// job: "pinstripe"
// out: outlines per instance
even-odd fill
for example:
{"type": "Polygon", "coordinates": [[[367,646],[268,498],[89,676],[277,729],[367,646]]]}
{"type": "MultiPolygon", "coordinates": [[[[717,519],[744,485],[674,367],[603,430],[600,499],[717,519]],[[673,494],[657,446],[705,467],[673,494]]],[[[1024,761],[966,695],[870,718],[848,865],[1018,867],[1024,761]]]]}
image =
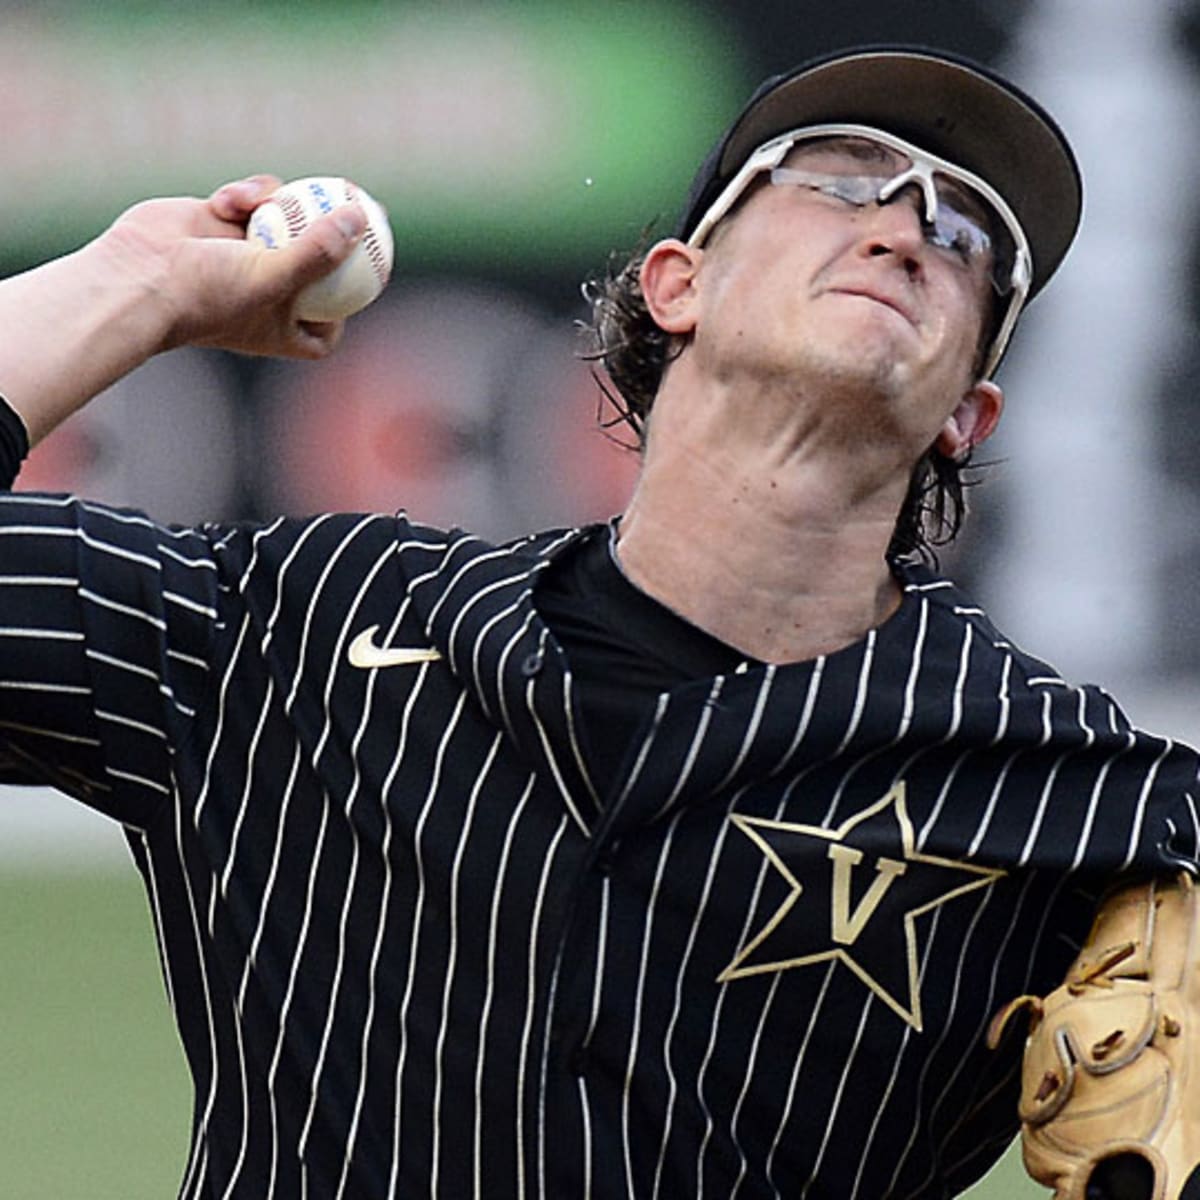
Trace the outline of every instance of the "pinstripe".
{"type": "Polygon", "coordinates": [[[155,872],[155,858],[153,848],[143,830],[127,827],[125,835],[135,842],[144,856],[146,868],[143,874],[147,887],[157,947],[162,968],[162,976],[169,1003],[173,1012],[177,1011],[171,967],[169,946],[165,935],[161,905],[159,899],[157,882],[155,872]]]}
{"type": "MultiPolygon", "coordinates": [[[[958,658],[958,668],[952,700],[951,720],[942,744],[947,744],[953,740],[961,725],[963,713],[963,696],[966,683],[974,628],[969,624],[964,627],[962,642],[958,658]]],[[[917,847],[924,851],[930,832],[936,824],[960,770],[968,758],[965,752],[956,759],[947,773],[927,818],[917,831],[917,847]]]]}
{"type": "MultiPolygon", "coordinates": [[[[501,740],[498,733],[493,741],[483,768],[469,797],[463,835],[456,849],[451,874],[451,909],[450,926],[453,933],[457,935],[460,917],[462,863],[477,807],[490,770],[500,749],[501,740]]],[[[451,989],[455,981],[458,947],[456,937],[451,943],[445,983],[443,990],[435,1055],[438,1067],[435,1077],[434,1092],[432,1104],[435,1138],[442,1125],[442,1103],[444,1080],[443,1061],[448,1033],[448,1013],[451,989]]],[[[435,1177],[439,1158],[439,1145],[435,1139],[433,1159],[435,1177]]]]}
{"type": "MultiPolygon", "coordinates": [[[[611,879],[604,878],[601,891],[591,1008],[587,1027],[581,1044],[585,1054],[590,1047],[601,1012],[602,983],[606,975],[605,968],[611,889],[611,879]]],[[[584,1126],[585,1140],[585,1164],[588,1180],[592,1173],[592,1153],[590,1124],[586,1099],[586,1085],[582,1074],[578,1082],[581,1095],[581,1117],[584,1126]]]]}
{"type": "MultiPolygon", "coordinates": [[[[259,911],[259,919],[244,967],[239,990],[238,1007],[243,1006],[251,972],[256,966],[263,937],[265,933],[269,899],[272,894],[278,874],[283,843],[282,828],[289,819],[294,786],[301,762],[301,751],[298,744],[294,751],[287,779],[281,815],[281,836],[276,839],[263,902],[259,911]]],[[[269,1085],[267,1089],[269,1101],[269,1120],[271,1135],[268,1195],[274,1195],[280,1156],[280,1140],[277,1103],[275,1087],[269,1085]]],[[[280,1052],[277,1046],[276,1055],[280,1052]]]]}
{"type": "MultiPolygon", "coordinates": [[[[483,1196],[481,1176],[483,1120],[482,1088],[488,1027],[492,1012],[497,963],[501,955],[501,947],[498,934],[499,910],[501,892],[497,888],[493,893],[489,910],[488,955],[484,998],[480,1014],[478,1043],[481,1049],[477,1057],[475,1080],[476,1104],[472,1128],[473,1146],[473,1194],[478,1200],[483,1196]]],[[[530,775],[514,807],[507,826],[496,877],[501,880],[507,876],[517,827],[523,816],[534,790],[535,779],[530,775]]],[[[399,1157],[395,1155],[391,1189],[395,1189],[395,1164],[399,1157]]]]}
{"type": "MultiPolygon", "coordinates": [[[[834,792],[827,823],[832,821],[833,815],[840,807],[846,792],[858,773],[862,771],[874,760],[886,754],[902,740],[911,724],[916,684],[922,659],[921,652],[925,637],[928,619],[928,605],[923,597],[920,604],[917,636],[911,653],[907,670],[907,678],[903,694],[903,704],[898,713],[898,725],[895,735],[886,741],[881,740],[873,750],[859,756],[854,764],[847,768],[834,792]]],[[[923,745],[914,753],[919,754],[926,752],[927,747],[923,745]]]]}
{"type": "Polygon", "coordinates": [[[183,665],[192,667],[202,671],[208,671],[210,664],[203,659],[196,656],[186,654],[173,650],[168,650],[167,655],[172,662],[178,665],[183,665]]]}
{"type": "MultiPolygon", "coordinates": [[[[679,1088],[677,1077],[672,1065],[672,1047],[674,1035],[683,1009],[683,982],[690,963],[700,928],[700,918],[709,902],[727,826],[723,825],[708,864],[697,913],[691,924],[676,977],[673,1008],[668,1022],[664,1045],[669,1090],[655,1172],[653,1198],[657,1200],[660,1190],[668,1140],[671,1132],[675,1101],[679,1088]]],[[[678,814],[674,820],[682,820],[683,814],[678,814]]]]}
{"type": "Polygon", "coordinates": [[[162,594],[164,602],[185,610],[215,620],[218,611],[212,605],[195,602],[184,596],[165,590],[162,594]]]}
{"type": "Polygon", "coordinates": [[[273,605],[263,627],[260,644],[262,653],[266,655],[277,627],[287,592],[286,587],[289,572],[298,561],[308,541],[317,537],[323,524],[328,521],[329,517],[319,517],[306,527],[282,560],[278,569],[278,577],[273,589],[274,597],[273,605]]]}
{"type": "Polygon", "coordinates": [[[748,1060],[748,1069],[732,1111],[731,1128],[735,1147],[738,1153],[739,1169],[730,1192],[730,1200],[737,1196],[748,1175],[749,1157],[737,1135],[738,1128],[750,1089],[751,1080],[760,1055],[768,1016],[772,1009],[782,976],[777,973],[772,980],[768,994],[759,1014],[748,1060]]]}
{"type": "MultiPolygon", "coordinates": [[[[573,821],[582,834],[589,833],[589,826],[574,798],[569,788],[553,741],[546,726],[539,718],[534,696],[535,690],[535,680],[530,680],[524,691],[525,701],[555,783],[573,821]]],[[[544,643],[538,652],[544,654],[544,643]]]]}
{"type": "MultiPolygon", "coordinates": [[[[182,814],[177,813],[175,821],[175,844],[180,864],[194,950],[199,963],[210,1052],[208,1062],[209,1089],[198,1124],[199,1137],[195,1140],[201,1148],[201,1154],[192,1156],[188,1169],[194,1169],[207,1158],[207,1129],[215,1101],[219,1070],[216,1048],[216,1034],[211,992],[203,962],[203,942],[194,893],[187,875],[186,866],[187,857],[182,842],[182,814]]],[[[190,1178],[185,1176],[183,1188],[193,1187],[193,1194],[197,1194],[204,1174],[202,1168],[200,1174],[190,1178]]]]}
{"type": "Polygon", "coordinates": [[[819,693],[826,663],[826,656],[820,656],[814,661],[803,705],[796,723],[796,730],[790,743],[778,762],[770,771],[771,776],[779,775],[795,757],[798,752],[813,718],[817,697],[819,693]]]}
{"type": "Polygon", "coordinates": [[[118,544],[95,537],[80,529],[76,536],[83,545],[91,549],[99,551],[112,558],[122,560],[133,565],[145,567],[156,574],[160,571],[158,562],[149,555],[132,551],[118,544]]]}
{"type": "MultiPolygon", "coordinates": [[[[297,666],[293,676],[293,681],[284,702],[284,708],[290,712],[295,702],[297,693],[303,678],[303,665],[306,660],[314,612],[337,565],[356,537],[367,525],[371,518],[363,518],[346,537],[341,540],[333,554],[329,555],[313,589],[302,626],[298,648],[295,655],[297,666]]],[[[263,643],[265,647],[272,637],[278,618],[278,607],[273,614],[263,643]]],[[[283,590],[281,586],[277,604],[282,602],[283,590]]]]}
{"type": "MultiPolygon", "coordinates": [[[[948,1007],[948,1020],[952,1020],[959,1002],[969,947],[984,911],[991,899],[991,894],[985,891],[976,905],[967,929],[967,933],[958,945],[957,966],[954,972],[948,1007]]],[[[923,1093],[926,1080],[936,1056],[948,1040],[948,1024],[936,1039],[925,1057],[926,1061],[919,1078],[918,1095],[923,1093]]],[[[932,1102],[930,1112],[936,1114],[963,1068],[961,1058],[945,1079],[941,1095],[932,1102]]],[[[940,909],[934,912],[931,923],[932,927],[927,942],[922,974],[936,946],[938,926],[942,913],[940,909]]],[[[906,1148],[910,1151],[919,1132],[917,1122],[913,1121],[913,1135],[906,1148]]],[[[903,1157],[898,1164],[898,1168],[903,1165],[903,1157]]]]}
{"type": "Polygon", "coordinates": [[[658,820],[665,813],[671,810],[690,778],[711,720],[711,710],[719,701],[724,683],[724,676],[718,676],[713,681],[707,701],[701,713],[699,722],[691,739],[682,768],[673,786],[666,799],[651,819],[658,820]]]}
{"type": "MultiPolygon", "coordinates": [[[[1020,893],[1018,904],[1004,934],[996,946],[992,967],[989,975],[988,1004],[981,1020],[980,1031],[981,1036],[986,1025],[987,1014],[994,1011],[1004,999],[999,993],[998,976],[1001,963],[1008,954],[1013,940],[1020,932],[1021,924],[1017,914],[1028,907],[1029,894],[1033,881],[1032,877],[1026,877],[1020,893]]],[[[968,1115],[964,1113],[955,1124],[956,1129],[965,1122],[968,1115]]],[[[979,907],[981,914],[987,898],[979,907]]],[[[985,1095],[984,1102],[992,1097],[985,1095]]]]}
{"type": "Polygon", "coordinates": [[[108,767],[108,774],[114,779],[135,784],[140,787],[147,788],[166,797],[172,795],[172,789],[156,780],[131,772],[124,771],[114,767],[108,767]]]}
{"type": "MultiPolygon", "coordinates": [[[[903,1164],[913,1149],[921,1132],[918,1122],[914,1121],[902,1154],[898,1158],[888,1189],[889,1194],[895,1189],[903,1164]]],[[[932,1059],[927,1058],[920,1072],[920,1090],[924,1090],[925,1081],[931,1068],[932,1059]]],[[[928,1184],[933,1177],[930,1173],[912,1194],[913,1197],[919,1196],[921,1192],[928,1184]]],[[[1039,915],[1039,923],[1043,926],[1048,916],[1048,910],[1043,910],[1039,915]]],[[[1014,934],[1017,919],[1014,912],[1010,926],[1009,935],[1014,934]]],[[[961,972],[956,975],[955,986],[959,985],[961,978],[961,972]]],[[[963,1064],[959,1063],[955,1070],[961,1070],[963,1064]]]]}
{"type": "Polygon", "coordinates": [[[42,738],[62,743],[97,747],[101,745],[99,739],[84,735],[76,735],[65,733],[55,730],[7,720],[0,720],[0,728],[16,733],[30,734],[42,738]]]}
{"type": "MultiPolygon", "coordinates": [[[[524,592],[507,605],[497,610],[481,628],[479,635],[475,641],[471,658],[471,676],[476,694],[489,719],[495,720],[496,716],[491,707],[481,672],[481,663],[487,637],[494,628],[502,628],[512,615],[520,609],[524,592]]],[[[507,727],[507,715],[503,720],[507,727]]]]}
{"type": "Polygon", "coordinates": [[[567,734],[572,757],[576,771],[586,787],[588,796],[599,814],[602,808],[602,803],[587,766],[576,722],[576,706],[574,697],[573,678],[569,670],[564,673],[562,684],[562,702],[567,721],[567,734]]]}
{"type": "MultiPolygon", "coordinates": [[[[901,1035],[901,1044],[894,1057],[891,1072],[879,1103],[875,1107],[874,1115],[867,1130],[859,1166],[854,1178],[847,1200],[856,1200],[866,1177],[867,1168],[876,1138],[886,1115],[891,1116],[891,1100],[910,1042],[913,1031],[911,1026],[906,1026],[901,1035]]],[[[925,960],[932,949],[932,938],[927,945],[925,960]]]]}
{"type": "Polygon", "coordinates": [[[777,668],[769,663],[763,671],[763,678],[756,695],[749,719],[746,734],[739,751],[729,769],[715,787],[715,791],[723,791],[740,772],[744,765],[761,726],[773,684],[777,674],[777,668]]]}
{"type": "Polygon", "coordinates": [[[71,685],[40,682],[14,681],[0,681],[0,689],[12,691],[25,691],[52,694],[86,696],[91,694],[91,689],[83,685],[71,685]]]}
{"type": "MultiPolygon", "coordinates": [[[[877,631],[872,629],[865,637],[861,666],[853,709],[841,743],[834,752],[834,758],[841,757],[857,731],[864,712],[869,692],[869,683],[871,671],[874,662],[877,631]]],[[[826,816],[826,820],[832,819],[832,810],[826,816]]]]}
{"type": "MultiPolygon", "coordinates": [[[[1016,766],[1017,753],[1008,757],[991,791],[983,817],[979,823],[974,837],[968,848],[968,852],[972,857],[977,854],[990,829],[1004,786],[1012,769],[1016,766]]],[[[1049,699],[1043,696],[1043,700],[1049,699]]]]}
{"type": "Polygon", "coordinates": [[[218,693],[217,716],[205,763],[204,783],[196,799],[191,816],[194,827],[199,830],[209,795],[210,782],[213,778],[215,761],[222,742],[229,689],[235,676],[235,669],[251,628],[250,615],[246,614],[241,623],[233,650],[223,675],[218,693]]]}
{"type": "Polygon", "coordinates": [[[831,1111],[824,1125],[822,1140],[816,1154],[812,1172],[799,1194],[799,1200],[805,1200],[819,1176],[829,1146],[834,1124],[844,1096],[854,1063],[862,1044],[865,1027],[875,1001],[874,995],[869,992],[862,1006],[851,1047],[844,1060],[831,1111]]]}
{"type": "MultiPolygon", "coordinates": [[[[1112,766],[1118,759],[1120,755],[1115,755],[1102,765],[1093,785],[1083,823],[1078,839],[1074,858],[1071,866],[1072,870],[1078,869],[1085,855],[1099,811],[1099,807],[1105,784],[1112,766]]],[[[1126,739],[1126,751],[1133,750],[1134,740],[1131,734],[1126,739]]]]}
{"type": "Polygon", "coordinates": [[[77,590],[80,598],[91,602],[110,611],[140,622],[160,631],[165,630],[166,624],[163,619],[155,615],[142,612],[131,606],[122,604],[97,594],[89,589],[81,587],[77,590]]]}
{"type": "MultiPolygon", "coordinates": [[[[162,741],[167,741],[167,734],[161,729],[144,722],[112,712],[98,708],[94,711],[97,719],[128,728],[137,730],[162,741]]],[[[90,689],[84,689],[84,694],[89,694],[90,689]]]]}
{"type": "Polygon", "coordinates": [[[1134,817],[1130,824],[1127,847],[1124,859],[1120,864],[1119,871],[1127,870],[1133,863],[1136,853],[1137,843],[1141,835],[1151,790],[1160,768],[1173,746],[1171,739],[1165,739],[1160,753],[1145,776],[1134,817]]]}
{"type": "MultiPolygon", "coordinates": [[[[818,660],[809,682],[800,720],[787,755],[789,761],[797,754],[810,728],[823,676],[823,668],[827,660],[823,657],[818,660]]],[[[759,867],[753,890],[738,942],[744,942],[759,904],[767,873],[767,865],[765,860],[759,867]]],[[[801,1046],[801,1059],[815,1028],[832,971],[830,963],[813,1009],[801,1046]]],[[[793,791],[808,773],[801,770],[794,775],[775,811],[776,820],[782,815],[793,791]]],[[[769,1179],[774,1153],[783,1136],[783,1124],[781,1123],[766,1164],[766,1173],[769,1179]]],[[[790,1112],[795,1092],[790,1089],[784,1109],[785,1115],[790,1112]]],[[[706,1122],[703,1147],[711,1136],[712,1124],[711,1119],[706,1122]]],[[[842,747],[849,741],[848,731],[841,738],[842,747]]],[[[856,707],[861,697],[861,674],[860,689],[856,696],[856,707]]],[[[793,1075],[792,1090],[796,1085],[799,1076],[793,1075]]],[[[711,1055],[711,1041],[705,1062],[711,1055]]]]}
{"type": "Polygon", "coordinates": [[[36,537],[40,539],[47,537],[73,539],[79,536],[75,530],[67,528],[56,528],[51,526],[11,524],[0,528],[0,536],[17,538],[24,537],[36,537]]]}
{"type": "Polygon", "coordinates": [[[822,972],[822,981],[813,1003],[813,1015],[796,1050],[786,1090],[786,1097],[778,1127],[765,1163],[765,1174],[776,1197],[783,1197],[782,1185],[776,1181],[775,1160],[783,1141],[784,1132],[790,1121],[793,1108],[800,1088],[802,1067],[807,1060],[807,1054],[812,1037],[817,1027],[817,1016],[823,1008],[833,976],[833,963],[822,972]]]}
{"type": "MultiPolygon", "coordinates": [[[[537,977],[536,948],[538,944],[536,934],[543,912],[548,881],[555,854],[568,828],[567,818],[564,814],[547,849],[539,877],[533,913],[534,923],[529,940],[529,948],[526,960],[526,992],[528,999],[525,1007],[516,1082],[516,1090],[513,1100],[516,1119],[514,1132],[517,1155],[517,1197],[521,1200],[527,1195],[526,1159],[522,1149],[525,1145],[525,1108],[524,1101],[527,1085],[529,1051],[533,1024],[537,977]]],[[[545,1178],[539,1178],[539,1195],[546,1196],[545,1178]]],[[[543,1144],[538,1145],[538,1162],[543,1162],[543,1144]]]]}
{"type": "MultiPolygon", "coordinates": [[[[456,588],[471,572],[480,570],[489,562],[501,557],[507,552],[498,548],[484,552],[477,557],[473,557],[455,569],[452,575],[447,579],[445,587],[440,598],[430,609],[429,622],[433,622],[456,588]]],[[[480,539],[473,537],[467,537],[456,542],[447,556],[445,567],[448,566],[456,551],[482,545],[480,539]]],[[[478,602],[481,594],[472,591],[464,609],[478,602]]]]}
{"type": "MultiPolygon", "coordinates": [[[[399,1038],[396,1067],[396,1100],[394,1116],[393,1171],[397,1169],[400,1160],[399,1139],[402,1116],[402,1090],[401,1085],[408,1046],[408,1009],[412,997],[416,960],[419,950],[419,938],[415,932],[419,927],[425,892],[425,879],[424,862],[420,852],[421,833],[428,817],[435,789],[430,787],[416,820],[413,834],[416,868],[416,898],[412,920],[414,934],[411,939],[409,956],[405,977],[405,988],[401,1001],[398,1024],[399,1038]]],[[[418,680],[404,708],[400,743],[396,755],[397,765],[401,762],[421,687],[429,674],[429,664],[421,664],[418,670],[418,680]]]]}
{"type": "MultiPolygon", "coordinates": [[[[331,699],[334,680],[339,669],[351,625],[356,621],[363,598],[382,570],[393,559],[393,551],[389,548],[375,558],[351,602],[335,643],[333,662],[324,691],[326,718],[313,758],[319,762],[332,729],[332,710],[331,699]]],[[[376,1006],[376,990],[372,985],[368,990],[368,1009],[359,1049],[359,1084],[336,1193],[339,1198],[344,1194],[365,1098],[368,1044],[373,1025],[376,1006]]],[[[369,977],[375,981],[382,945],[392,881],[389,854],[394,830],[384,805],[385,829],[381,852],[385,870],[381,906],[369,968],[369,977]]],[[[354,773],[345,808],[347,814],[359,794],[361,775],[359,754],[369,723],[378,675],[373,672],[367,683],[367,695],[352,743],[354,773]]],[[[401,760],[397,755],[381,790],[384,796],[389,795],[401,760]]],[[[387,633],[388,642],[393,638],[408,606],[407,599],[400,607],[387,633]]],[[[344,911],[339,946],[339,973],[344,952],[345,916],[344,911]]],[[[355,842],[355,865],[359,847],[355,842]]],[[[347,889],[347,903],[351,889],[347,889]]]]}
{"type": "Polygon", "coordinates": [[[1052,793],[1063,765],[1068,758],[1093,745],[1096,738],[1095,731],[1087,724],[1085,707],[1086,698],[1081,691],[1077,696],[1078,715],[1076,719],[1085,736],[1083,747],[1070,750],[1056,760],[1048,773],[1040,795],[1037,809],[1029,828],[1027,837],[1018,860],[1018,865],[1023,866],[1029,862],[1043,824],[1052,793]]]}
{"type": "MultiPolygon", "coordinates": [[[[156,541],[156,550],[163,557],[171,560],[178,565],[190,571],[205,571],[215,576],[217,572],[216,564],[209,558],[198,558],[193,555],[186,555],[171,546],[156,541]]],[[[160,532],[155,525],[154,530],[156,535],[160,532]]]]}
{"type": "MultiPolygon", "coordinates": [[[[245,1161],[248,1146],[249,1124],[248,1119],[243,1119],[237,1154],[226,1186],[222,1194],[221,1200],[229,1200],[234,1193],[242,1167],[245,1161]]],[[[238,1020],[234,1025],[237,1048],[237,1060],[240,1068],[239,1075],[242,1109],[243,1114],[249,1114],[250,1102],[245,1065],[245,1052],[243,1042],[242,1022],[238,1020]]]]}
{"type": "MultiPolygon", "coordinates": [[[[404,1058],[407,1048],[407,1028],[404,1015],[410,998],[418,940],[413,937],[406,976],[406,988],[401,1007],[399,1026],[400,1035],[395,1072],[397,1086],[396,1105],[393,1120],[393,1139],[391,1173],[391,1188],[395,1190],[397,1173],[400,1163],[399,1142],[401,1118],[401,1082],[404,1058]]],[[[402,762],[413,719],[413,715],[428,673],[428,663],[419,668],[417,681],[403,709],[399,742],[392,766],[387,775],[384,794],[385,800],[390,793],[402,762]]],[[[421,855],[416,853],[418,893],[418,906],[414,916],[414,927],[419,919],[420,903],[424,894],[424,881],[421,855]]],[[[428,810],[428,801],[419,816],[414,840],[419,848],[420,827],[428,810]]],[[[389,819],[386,825],[389,846],[392,824],[389,819]]],[[[390,886],[391,877],[390,872],[387,878],[390,886]]]]}
{"type": "MultiPolygon", "coordinates": [[[[227,897],[230,880],[238,861],[239,845],[252,792],[252,773],[247,772],[233,825],[229,851],[220,879],[219,889],[221,897],[227,897]]],[[[275,691],[274,679],[269,679],[260,712],[247,744],[247,759],[252,765],[257,758],[260,741],[267,721],[275,691]]],[[[210,911],[209,923],[210,933],[213,928],[214,918],[210,911]]],[[[215,903],[217,893],[214,889],[213,899],[215,903]]],[[[266,908],[265,901],[262,907],[266,908]]]]}
{"type": "Polygon", "coordinates": [[[72,642],[83,642],[83,635],[75,631],[49,629],[43,628],[25,628],[0,626],[0,637],[16,638],[43,641],[52,641],[56,640],[72,642]]]}
{"type": "MultiPolygon", "coordinates": [[[[416,965],[421,941],[417,934],[426,897],[426,875],[418,853],[418,898],[414,914],[414,934],[408,972],[408,981],[400,1012],[402,1048],[398,1079],[403,1071],[403,1055],[407,1051],[409,1015],[413,983],[416,977],[416,965]]],[[[460,718],[465,699],[465,693],[460,696],[451,719],[438,746],[428,795],[416,823],[415,840],[418,848],[439,787],[447,752],[456,726],[460,718]]],[[[435,1133],[430,1155],[431,1182],[436,1185],[439,1163],[437,1139],[438,1115],[435,1102],[432,1116],[435,1133]]],[[[315,1105],[316,1091],[315,1086],[307,1120],[311,1121],[315,1105]]],[[[401,1118],[401,1105],[397,1099],[396,1120],[398,1126],[401,1118]]],[[[306,1144],[309,1127],[306,1123],[301,1145],[306,1144]]],[[[435,1079],[435,1096],[441,1085],[435,1079]]],[[[327,1046],[323,1043],[322,1054],[327,1046]]]]}
{"type": "MultiPolygon", "coordinates": [[[[632,1153],[630,1141],[630,1103],[635,1081],[636,1068],[641,1052],[641,1006],[635,1005],[634,1021],[629,1040],[629,1053],[626,1061],[622,1095],[622,1107],[621,1118],[626,1184],[629,1196],[635,1198],[637,1190],[633,1174],[632,1153]]],[[[650,915],[643,934],[635,992],[639,996],[644,992],[647,972],[650,964],[650,948],[653,929],[653,913],[660,891],[666,864],[672,847],[671,837],[669,832],[659,853],[651,893],[650,915]]],[[[697,738],[701,736],[701,730],[697,730],[697,738]]]]}
{"type": "MultiPolygon", "coordinates": [[[[294,957],[279,1023],[279,1030],[268,1072],[268,1089],[274,1092],[276,1078],[284,1048],[285,1029],[289,1012],[294,1000],[302,952],[297,952],[294,957]]],[[[320,863],[328,825],[328,807],[322,807],[312,862],[307,881],[304,911],[299,942],[303,946],[311,925],[317,871],[320,863]]],[[[301,1138],[298,1144],[298,1154],[303,1159],[306,1150],[305,1141],[301,1138]]]]}
{"type": "MultiPolygon", "coordinates": [[[[525,614],[520,626],[512,630],[503,648],[498,655],[495,668],[495,689],[500,701],[499,716],[509,734],[515,734],[509,706],[509,692],[502,686],[515,650],[532,625],[534,617],[532,610],[525,614]]],[[[519,603],[514,609],[514,614],[520,611],[523,604],[519,603]]],[[[528,704],[528,687],[522,696],[528,704]]]]}

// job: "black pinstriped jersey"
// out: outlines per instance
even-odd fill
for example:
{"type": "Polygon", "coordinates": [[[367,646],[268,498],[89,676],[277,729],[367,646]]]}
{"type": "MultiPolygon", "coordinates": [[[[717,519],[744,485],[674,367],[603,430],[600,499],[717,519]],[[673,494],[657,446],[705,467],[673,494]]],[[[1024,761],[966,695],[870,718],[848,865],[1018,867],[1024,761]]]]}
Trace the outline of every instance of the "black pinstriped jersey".
{"type": "Polygon", "coordinates": [[[123,823],[152,905],[170,995],[195,1083],[193,1146],[182,1197],[596,1197],[919,1197],[950,1195],[979,1176],[1013,1134],[1018,1048],[983,1049],[987,1019],[1010,996],[1052,986],[1086,929],[1097,891],[1117,872],[1194,864],[1200,839],[1191,750],[1133,730],[1103,691],[1076,688],[1008,644],[952,586],[919,567],[900,568],[906,593],[897,614],[857,644],[811,662],[698,679],[661,695],[604,795],[588,779],[588,750],[606,731],[579,727],[572,674],[533,603],[535,582],[577,533],[549,533],[503,548],[381,516],[332,516],[260,527],[174,530],[78,501],[16,495],[1,498],[0,719],[8,774],[49,779],[123,823]]]}

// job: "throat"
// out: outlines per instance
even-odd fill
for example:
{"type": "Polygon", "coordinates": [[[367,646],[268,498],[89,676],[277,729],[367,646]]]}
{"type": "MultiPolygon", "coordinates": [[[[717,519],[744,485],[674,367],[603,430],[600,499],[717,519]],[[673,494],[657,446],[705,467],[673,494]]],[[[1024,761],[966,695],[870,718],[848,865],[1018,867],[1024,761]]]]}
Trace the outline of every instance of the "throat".
{"type": "Polygon", "coordinates": [[[888,620],[901,605],[901,589],[881,556],[870,563],[856,560],[831,562],[828,556],[758,556],[747,545],[728,545],[724,548],[690,539],[668,544],[654,538],[645,524],[635,521],[626,525],[616,549],[618,564],[630,582],[692,624],[741,653],[760,661],[779,664],[809,660],[848,647],[888,620]]]}

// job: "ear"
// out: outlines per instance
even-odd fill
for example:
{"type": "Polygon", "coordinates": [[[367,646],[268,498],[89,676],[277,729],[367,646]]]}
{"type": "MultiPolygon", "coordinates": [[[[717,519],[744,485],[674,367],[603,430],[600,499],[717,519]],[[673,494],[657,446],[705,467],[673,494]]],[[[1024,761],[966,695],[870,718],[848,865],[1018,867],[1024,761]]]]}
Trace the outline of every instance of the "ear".
{"type": "Polygon", "coordinates": [[[673,238],[657,242],[647,253],[640,272],[640,286],[648,309],[656,324],[666,332],[674,334],[690,334],[695,326],[695,278],[704,252],[673,238]]]}
{"type": "Polygon", "coordinates": [[[958,460],[965,458],[972,448],[983,443],[994,431],[1000,419],[1004,401],[1002,389],[989,380],[979,380],[964,395],[941,429],[935,442],[936,448],[948,457],[958,460]]]}

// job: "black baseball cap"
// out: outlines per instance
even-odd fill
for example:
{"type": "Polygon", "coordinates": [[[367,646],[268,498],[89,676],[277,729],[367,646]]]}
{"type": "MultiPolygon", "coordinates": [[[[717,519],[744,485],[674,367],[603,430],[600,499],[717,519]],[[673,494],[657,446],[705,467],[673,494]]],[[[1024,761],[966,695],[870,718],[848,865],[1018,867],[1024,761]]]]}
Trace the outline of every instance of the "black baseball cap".
{"type": "Polygon", "coordinates": [[[897,46],[855,48],[815,60],[767,80],[758,88],[702,164],[692,183],[675,235],[685,240],[729,181],[752,152],[773,137],[803,127],[833,122],[877,127],[975,174],[993,186],[1013,209],[1029,241],[1032,260],[1031,296],[1037,293],[1056,270],[1075,236],[1082,210],[1082,181],[1076,159],[1060,127],[1035,100],[991,70],[940,50],[897,46]]]}

